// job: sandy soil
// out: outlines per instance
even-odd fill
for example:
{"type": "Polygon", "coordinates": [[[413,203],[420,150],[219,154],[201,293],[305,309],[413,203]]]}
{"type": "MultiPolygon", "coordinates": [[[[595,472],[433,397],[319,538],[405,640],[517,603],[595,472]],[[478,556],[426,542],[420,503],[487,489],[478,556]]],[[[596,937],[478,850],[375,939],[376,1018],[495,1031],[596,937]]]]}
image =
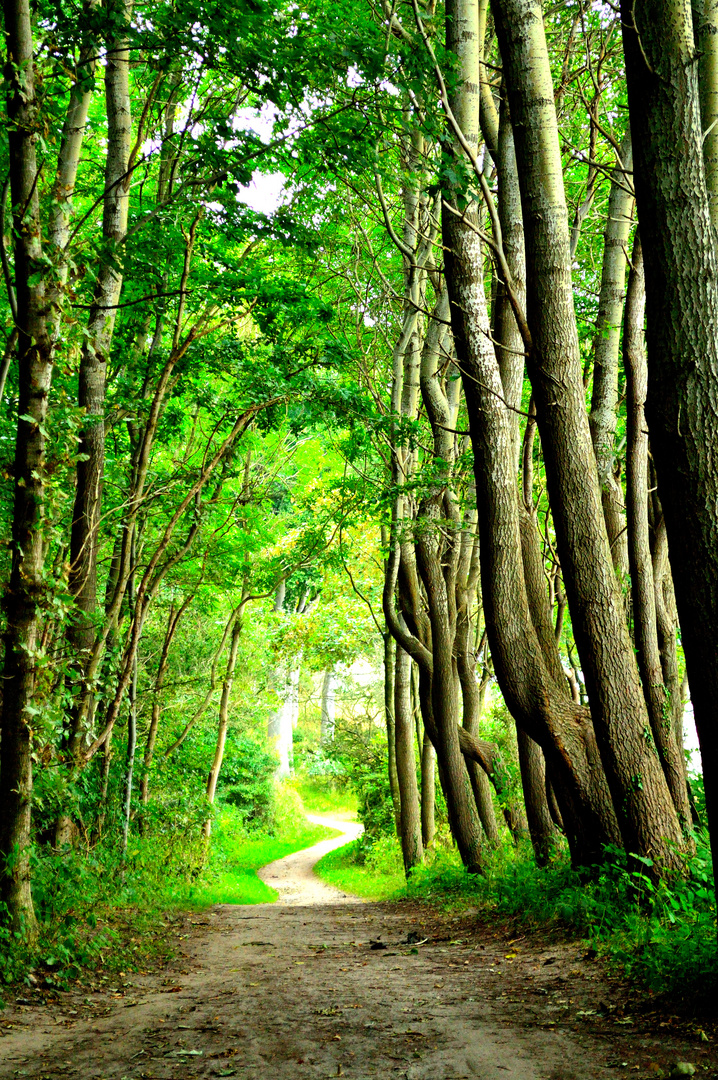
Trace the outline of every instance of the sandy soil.
{"type": "Polygon", "coordinates": [[[674,1061],[694,1061],[698,1076],[718,1077],[714,1030],[703,1036],[692,1019],[634,1011],[624,993],[606,978],[597,961],[574,945],[548,944],[545,938],[512,937],[510,928],[483,925],[475,916],[447,917],[416,903],[375,904],[360,902],[325,886],[311,875],[311,866],[335,841],[328,841],[264,868],[261,876],[281,892],[277,904],[251,907],[222,906],[181,921],[183,957],[163,972],[123,979],[111,990],[90,994],[81,989],[42,1006],[40,990],[10,1007],[0,1020],[0,1076],[78,1080],[193,1080],[210,1076],[284,1080],[396,1078],[400,1080],[608,1080],[667,1075],[674,1061]]]}

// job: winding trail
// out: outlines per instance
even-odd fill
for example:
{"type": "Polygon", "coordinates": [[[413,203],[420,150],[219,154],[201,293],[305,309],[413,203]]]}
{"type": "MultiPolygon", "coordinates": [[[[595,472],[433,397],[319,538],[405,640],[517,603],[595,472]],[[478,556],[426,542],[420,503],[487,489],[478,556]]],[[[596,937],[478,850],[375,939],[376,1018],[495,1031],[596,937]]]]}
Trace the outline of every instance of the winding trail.
{"type": "Polygon", "coordinates": [[[363,826],[354,822],[308,814],[307,819],[314,824],[324,825],[340,832],[340,836],[322,841],[311,847],[294,853],[267,865],[258,871],[259,878],[279,893],[278,903],[296,905],[330,904],[352,901],[356,902],[356,897],[349,896],[325,884],[313,872],[316,864],[324,855],[358,838],[363,831],[363,826]]]}
{"type": "Polygon", "coordinates": [[[416,903],[364,903],[323,885],[311,872],[319,856],[357,835],[357,827],[312,817],[344,829],[343,835],[264,867],[260,876],[280,893],[278,903],[253,906],[219,906],[183,921],[183,956],[164,972],[122,978],[114,988],[90,995],[83,987],[44,1008],[16,1002],[0,1019],[0,1077],[39,1080],[194,1080],[229,1076],[245,1080],[322,1080],[343,1075],[348,1080],[617,1080],[645,1052],[625,1042],[626,1028],[596,1035],[584,1021],[608,990],[593,966],[582,961],[580,948],[563,946],[561,971],[555,947],[548,949],[545,941],[519,945],[465,914],[458,920],[416,903]],[[579,1012],[579,990],[592,1008],[579,1012]]]}

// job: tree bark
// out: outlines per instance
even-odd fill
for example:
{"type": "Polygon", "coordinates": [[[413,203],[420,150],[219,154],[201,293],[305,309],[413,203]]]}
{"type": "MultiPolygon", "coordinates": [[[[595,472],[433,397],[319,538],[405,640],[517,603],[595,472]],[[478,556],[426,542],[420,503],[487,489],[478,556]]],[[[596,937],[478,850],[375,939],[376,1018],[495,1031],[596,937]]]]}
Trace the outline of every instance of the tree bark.
{"type": "Polygon", "coordinates": [[[95,640],[94,616],[97,602],[97,560],[104,466],[105,429],[104,418],[106,371],[123,278],[118,261],[127,229],[130,178],[128,174],[131,137],[130,93],[129,86],[130,47],[126,32],[132,9],[132,0],[118,0],[116,13],[122,25],[122,31],[108,46],[105,73],[105,88],[107,123],[107,148],[102,230],[103,258],[99,269],[80,361],[78,403],[85,417],[80,432],[76,490],[71,532],[69,590],[75,601],[75,610],[68,628],[68,644],[76,670],[76,704],[71,714],[68,748],[71,759],[76,758],[83,738],[81,718],[88,711],[81,708],[81,699],[93,690],[84,685],[85,673],[95,640]]]}
{"type": "Polygon", "coordinates": [[[395,642],[388,628],[384,633],[384,701],[385,723],[387,735],[388,757],[388,773],[394,816],[396,836],[401,841],[401,803],[396,763],[395,722],[394,715],[395,642]]]}
{"type": "Polygon", "coordinates": [[[425,730],[422,741],[421,766],[421,828],[423,845],[425,850],[433,844],[436,829],[435,818],[435,804],[436,800],[435,777],[436,754],[433,745],[425,730]]]}
{"type": "MultiPolygon", "coordinates": [[[[213,760],[208,777],[206,790],[207,800],[210,805],[214,803],[217,785],[223,760],[229,717],[229,701],[232,689],[236,667],[237,657],[242,628],[242,616],[243,604],[240,605],[236,612],[233,626],[226,672],[221,695],[216,746],[213,760]]],[[[208,840],[211,834],[211,820],[208,816],[203,826],[203,836],[208,840]]]]}
{"type": "Polygon", "coordinates": [[[161,697],[165,679],[169,664],[169,652],[180,622],[182,618],[194,597],[194,592],[191,592],[177,609],[171,605],[153,691],[151,717],[145,747],[140,788],[140,800],[142,806],[146,806],[149,799],[149,777],[155,749],[161,714],[161,697]]]}
{"type": "Polygon", "coordinates": [[[528,826],[537,865],[542,867],[547,865],[555,842],[555,831],[547,800],[545,764],[541,748],[518,726],[517,733],[520,771],[528,826]]]}
{"type": "Polygon", "coordinates": [[[626,303],[624,330],[624,363],[626,374],[627,428],[626,474],[629,551],[636,649],[652,734],[671,794],[684,831],[690,828],[691,817],[687,794],[685,770],[673,729],[671,705],[664,680],[658,636],[655,589],[650,545],[648,504],[649,458],[649,441],[644,412],[648,380],[647,366],[643,346],[643,330],[645,306],[644,272],[640,237],[637,233],[633,247],[632,266],[626,303]]]}
{"type": "Polygon", "coordinates": [[[694,37],[697,54],[701,124],[703,135],[703,154],[710,215],[714,230],[718,230],[718,0],[692,0],[694,37]]]}
{"type": "Polygon", "coordinates": [[[330,742],[334,739],[335,729],[335,682],[334,669],[331,665],[325,670],[322,682],[321,711],[321,729],[320,738],[322,742],[330,742]]]}
{"type": "Polygon", "coordinates": [[[634,201],[632,177],[632,147],[629,131],[623,139],[612,175],[604,240],[601,282],[593,350],[593,385],[590,416],[590,429],[596,458],[603,510],[613,563],[620,579],[626,577],[628,568],[622,488],[615,475],[614,448],[617,413],[620,330],[624,296],[628,245],[634,201]]]}
{"type": "Polygon", "coordinates": [[[17,347],[19,388],[18,421],[15,451],[11,575],[4,599],[6,623],[0,761],[0,802],[3,806],[0,834],[0,898],[6,905],[13,930],[34,940],[37,928],[31,893],[29,857],[32,787],[32,704],[35,680],[39,604],[43,595],[43,537],[45,474],[45,423],[52,372],[52,345],[48,324],[46,270],[42,262],[42,227],[37,186],[38,168],[36,149],[39,129],[30,5],[27,0],[5,0],[4,9],[7,58],[5,73],[9,127],[8,140],[13,218],[18,341],[17,347]]]}

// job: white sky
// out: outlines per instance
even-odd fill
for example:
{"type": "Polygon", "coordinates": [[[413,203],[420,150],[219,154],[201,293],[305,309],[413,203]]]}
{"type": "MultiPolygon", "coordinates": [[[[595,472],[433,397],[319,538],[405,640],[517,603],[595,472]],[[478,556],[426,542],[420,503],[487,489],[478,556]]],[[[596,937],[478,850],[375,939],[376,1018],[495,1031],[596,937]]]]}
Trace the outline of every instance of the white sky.
{"type": "Polygon", "coordinates": [[[274,213],[283,202],[285,178],[281,173],[267,174],[255,172],[250,184],[241,188],[238,193],[238,200],[256,211],[268,215],[274,213]]]}

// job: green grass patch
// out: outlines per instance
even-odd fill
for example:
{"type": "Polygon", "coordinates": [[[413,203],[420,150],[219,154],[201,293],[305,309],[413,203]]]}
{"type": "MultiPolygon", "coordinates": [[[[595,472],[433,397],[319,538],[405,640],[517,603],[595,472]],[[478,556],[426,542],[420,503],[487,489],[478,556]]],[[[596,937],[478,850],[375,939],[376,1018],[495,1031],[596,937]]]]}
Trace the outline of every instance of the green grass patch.
{"type": "Polygon", "coordinates": [[[374,900],[396,899],[406,895],[406,886],[398,844],[394,838],[382,839],[367,849],[361,838],[325,855],[316,865],[315,872],[326,883],[358,897],[374,900]]]}
{"type": "Polygon", "coordinates": [[[298,778],[294,784],[306,811],[313,814],[324,814],[345,820],[356,821],[357,817],[358,802],[356,794],[350,789],[346,787],[335,790],[330,786],[307,779],[298,778]]]}

